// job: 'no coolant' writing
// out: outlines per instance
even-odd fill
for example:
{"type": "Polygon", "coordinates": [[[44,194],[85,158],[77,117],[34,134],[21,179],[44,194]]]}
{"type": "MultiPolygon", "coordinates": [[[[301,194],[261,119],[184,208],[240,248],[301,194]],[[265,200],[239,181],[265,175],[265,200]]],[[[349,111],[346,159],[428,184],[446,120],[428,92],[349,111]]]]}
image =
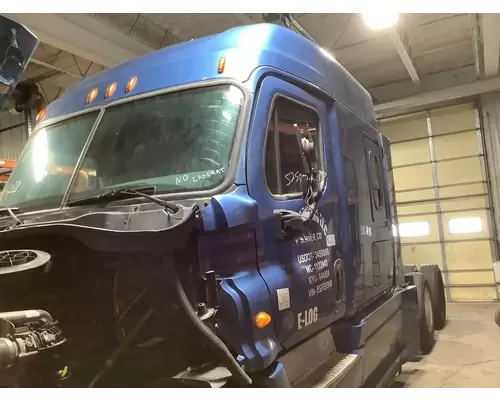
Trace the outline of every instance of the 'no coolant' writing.
{"type": "Polygon", "coordinates": [[[186,174],[179,176],[175,177],[175,181],[176,185],[190,181],[195,182],[193,183],[201,182],[208,178],[216,175],[220,175],[224,173],[224,166],[219,169],[205,172],[197,174],[186,174]]]}

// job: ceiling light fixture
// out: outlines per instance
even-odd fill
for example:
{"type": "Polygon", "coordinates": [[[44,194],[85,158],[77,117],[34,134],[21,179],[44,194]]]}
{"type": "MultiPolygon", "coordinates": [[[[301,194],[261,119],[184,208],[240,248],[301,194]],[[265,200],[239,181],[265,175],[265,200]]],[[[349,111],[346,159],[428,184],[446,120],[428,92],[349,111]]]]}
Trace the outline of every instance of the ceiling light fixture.
{"type": "Polygon", "coordinates": [[[389,28],[394,26],[397,24],[399,17],[398,13],[375,12],[373,13],[363,13],[362,15],[364,20],[368,27],[374,30],[381,30],[389,28]]]}

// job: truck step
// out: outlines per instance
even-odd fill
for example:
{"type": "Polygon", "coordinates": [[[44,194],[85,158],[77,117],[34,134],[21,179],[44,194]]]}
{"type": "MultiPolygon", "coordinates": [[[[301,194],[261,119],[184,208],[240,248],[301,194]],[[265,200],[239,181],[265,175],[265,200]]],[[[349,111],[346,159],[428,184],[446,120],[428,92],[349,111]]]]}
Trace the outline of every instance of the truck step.
{"type": "Polygon", "coordinates": [[[309,376],[309,377],[299,384],[299,387],[304,388],[327,388],[336,387],[348,374],[358,362],[361,357],[357,354],[336,353],[322,365],[316,369],[309,376]]]}

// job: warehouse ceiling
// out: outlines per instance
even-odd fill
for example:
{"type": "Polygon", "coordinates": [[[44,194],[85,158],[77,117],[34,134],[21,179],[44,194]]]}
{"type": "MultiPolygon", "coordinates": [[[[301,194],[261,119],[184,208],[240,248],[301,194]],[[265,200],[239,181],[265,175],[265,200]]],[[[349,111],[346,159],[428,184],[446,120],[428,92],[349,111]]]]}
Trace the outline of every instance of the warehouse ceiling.
{"type": "MultiPolygon", "coordinates": [[[[376,105],[413,95],[461,85],[496,76],[499,70],[500,14],[401,14],[396,30],[374,31],[368,28],[359,14],[291,14],[295,21],[320,45],[331,53],[371,94],[376,105]]],[[[38,83],[48,101],[52,101],[75,81],[132,58],[173,44],[220,32],[239,25],[262,23],[265,18],[262,14],[5,14],[30,28],[42,41],[24,77],[38,83]]]]}

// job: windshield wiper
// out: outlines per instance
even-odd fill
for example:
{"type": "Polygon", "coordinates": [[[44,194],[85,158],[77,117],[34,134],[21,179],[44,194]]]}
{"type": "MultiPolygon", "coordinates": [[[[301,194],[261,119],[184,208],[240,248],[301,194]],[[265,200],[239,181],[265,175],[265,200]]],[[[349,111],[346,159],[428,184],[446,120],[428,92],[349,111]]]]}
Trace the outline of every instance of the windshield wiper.
{"type": "Polygon", "coordinates": [[[155,187],[144,187],[146,188],[135,189],[127,188],[117,189],[94,196],[68,202],[66,206],[73,206],[90,204],[94,204],[124,199],[132,197],[141,197],[149,200],[175,213],[179,210],[178,206],[170,202],[153,197],[148,192],[154,195],[155,187]]]}
{"type": "Polygon", "coordinates": [[[15,207],[10,208],[8,207],[1,207],[0,210],[0,216],[4,215],[8,215],[9,216],[16,221],[16,225],[20,225],[24,223],[17,217],[16,213],[18,213],[20,212],[19,208],[15,207]]]}

